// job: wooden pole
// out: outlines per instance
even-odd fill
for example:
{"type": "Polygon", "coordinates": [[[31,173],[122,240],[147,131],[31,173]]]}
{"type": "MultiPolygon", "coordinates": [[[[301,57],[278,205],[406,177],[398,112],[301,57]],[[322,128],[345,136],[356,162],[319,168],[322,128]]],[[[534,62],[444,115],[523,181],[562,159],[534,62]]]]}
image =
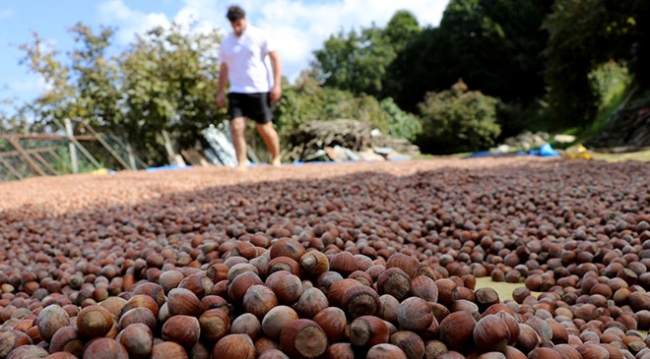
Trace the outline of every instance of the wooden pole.
{"type": "Polygon", "coordinates": [[[40,154],[39,152],[35,152],[33,155],[36,159],[38,161],[47,169],[56,176],[60,175],[59,174],[40,154]]]}
{"type": "Polygon", "coordinates": [[[1,156],[0,158],[0,163],[8,169],[11,174],[12,174],[19,179],[19,180],[23,178],[11,164],[7,161],[5,161],[1,156]]]}
{"type": "Polygon", "coordinates": [[[25,160],[31,169],[41,176],[47,176],[47,174],[41,170],[41,169],[32,159],[25,151],[15,138],[10,137],[9,139],[8,137],[8,142],[16,149],[25,160]]]}
{"type": "Polygon", "coordinates": [[[69,118],[65,118],[64,121],[66,133],[68,137],[68,145],[70,154],[71,164],[73,174],[78,174],[78,162],[76,149],[75,145],[72,141],[73,135],[73,131],[71,122],[69,118]]]}
{"type": "Polygon", "coordinates": [[[128,170],[131,169],[129,165],[106,143],[101,136],[101,135],[96,132],[89,124],[84,121],[80,122],[91,132],[104,148],[108,150],[108,151],[124,168],[128,170]]]}
{"type": "Polygon", "coordinates": [[[136,162],[135,157],[132,150],[130,143],[128,143],[125,147],[127,151],[130,165],[132,170],[137,170],[136,162]]]}
{"type": "Polygon", "coordinates": [[[128,141],[126,144],[122,142],[119,138],[114,135],[109,134],[110,138],[111,138],[121,146],[125,148],[126,148],[127,151],[129,155],[129,160],[132,165],[133,169],[133,170],[137,170],[137,165],[139,164],[142,168],[146,168],[147,164],[145,163],[134,154],[131,144],[128,141]]]}
{"type": "MultiPolygon", "coordinates": [[[[71,140],[79,151],[81,151],[88,160],[98,169],[102,167],[92,155],[79,143],[75,137],[72,137],[68,139],[71,140]]],[[[65,128],[55,117],[53,120],[57,126],[61,128],[65,128]]]]}

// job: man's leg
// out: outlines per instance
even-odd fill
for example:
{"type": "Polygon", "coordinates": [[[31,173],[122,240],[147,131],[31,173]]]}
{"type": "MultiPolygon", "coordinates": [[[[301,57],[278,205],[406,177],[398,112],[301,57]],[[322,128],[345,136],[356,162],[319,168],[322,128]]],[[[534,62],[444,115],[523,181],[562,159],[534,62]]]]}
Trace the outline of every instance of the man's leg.
{"type": "Polygon", "coordinates": [[[279,152],[279,138],[277,133],[273,126],[273,123],[269,121],[269,122],[262,124],[256,122],[256,127],[272,157],[271,162],[273,166],[279,167],[281,164],[279,152]]]}
{"type": "Polygon", "coordinates": [[[233,144],[235,149],[239,169],[246,169],[246,141],[245,137],[246,125],[246,118],[242,117],[238,117],[231,120],[231,128],[233,144]]]}

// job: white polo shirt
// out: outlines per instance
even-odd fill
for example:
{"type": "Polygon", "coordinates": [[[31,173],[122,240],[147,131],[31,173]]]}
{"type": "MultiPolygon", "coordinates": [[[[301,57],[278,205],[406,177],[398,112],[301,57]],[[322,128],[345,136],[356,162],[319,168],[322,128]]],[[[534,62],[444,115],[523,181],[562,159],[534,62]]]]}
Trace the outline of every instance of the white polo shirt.
{"type": "Polygon", "coordinates": [[[267,55],[271,52],[276,50],[268,35],[261,29],[248,25],[240,37],[231,32],[222,41],[220,49],[219,60],[227,65],[230,84],[230,93],[252,93],[269,92],[273,86],[273,77],[271,65],[267,55]]]}

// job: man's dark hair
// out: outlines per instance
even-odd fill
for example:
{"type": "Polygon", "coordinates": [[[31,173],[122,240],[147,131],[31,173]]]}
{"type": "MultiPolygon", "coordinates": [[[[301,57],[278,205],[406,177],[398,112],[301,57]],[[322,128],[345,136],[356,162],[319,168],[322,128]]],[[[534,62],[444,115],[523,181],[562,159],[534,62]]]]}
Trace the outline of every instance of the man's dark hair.
{"type": "Polygon", "coordinates": [[[227,15],[226,16],[230,22],[234,22],[239,20],[245,18],[246,15],[244,10],[239,6],[235,5],[231,5],[228,9],[227,15]]]}

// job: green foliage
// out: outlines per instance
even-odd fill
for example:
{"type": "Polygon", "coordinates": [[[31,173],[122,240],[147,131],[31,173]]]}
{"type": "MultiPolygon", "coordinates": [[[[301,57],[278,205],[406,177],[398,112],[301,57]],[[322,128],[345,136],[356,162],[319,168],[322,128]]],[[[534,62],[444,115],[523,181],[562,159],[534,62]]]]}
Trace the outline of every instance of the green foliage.
{"type": "MultiPolygon", "coordinates": [[[[26,110],[21,107],[15,107],[12,99],[7,99],[0,101],[0,105],[5,105],[0,108],[0,133],[7,134],[23,134],[29,132],[30,124],[26,117],[26,110]],[[9,107],[13,107],[14,112],[13,114],[9,114],[4,106],[9,107]]],[[[0,145],[0,151],[2,148],[0,145]]]]}
{"type": "Polygon", "coordinates": [[[516,136],[526,131],[535,133],[540,131],[545,132],[549,131],[545,116],[546,104],[540,101],[534,102],[512,102],[508,103],[500,102],[497,107],[497,122],[500,126],[502,130],[498,140],[502,140],[511,137],[516,136]]]}
{"type": "Polygon", "coordinates": [[[316,78],[325,86],[349,91],[356,95],[366,94],[378,97],[383,94],[383,83],[387,73],[387,68],[409,41],[421,31],[414,15],[407,11],[402,10],[396,12],[384,30],[374,26],[367,28],[362,28],[359,33],[353,30],[346,34],[342,32],[331,36],[324,44],[322,49],[314,51],[315,59],[312,63],[316,78]]]}
{"type": "Polygon", "coordinates": [[[622,105],[632,89],[633,78],[630,74],[628,68],[612,61],[599,66],[588,75],[593,89],[597,96],[599,105],[596,114],[595,120],[585,129],[579,131],[577,141],[582,142],[602,132],[610,124],[610,118],[621,105],[622,105]]]}
{"type": "Polygon", "coordinates": [[[361,30],[360,35],[355,31],[348,32],[347,36],[342,33],[330,37],[325,43],[323,49],[314,52],[315,60],[312,65],[317,71],[317,77],[323,85],[360,94],[378,95],[381,91],[382,79],[386,72],[386,68],[394,58],[396,54],[388,39],[379,28],[372,27],[361,30]]]}
{"type": "Polygon", "coordinates": [[[121,56],[120,65],[124,76],[123,83],[123,92],[127,95],[125,99],[125,118],[129,120],[122,124],[125,134],[141,155],[150,159],[155,158],[155,163],[160,164],[167,162],[160,135],[163,130],[175,133],[181,147],[191,147],[200,137],[200,130],[227,117],[225,111],[218,108],[215,100],[217,92],[217,81],[219,64],[216,56],[220,40],[216,30],[209,34],[183,34],[177,25],[168,30],[158,28],[150,31],[145,38],[140,38],[132,45],[132,49],[121,56]]]}
{"type": "MultiPolygon", "coordinates": [[[[24,61],[33,72],[41,75],[50,86],[46,92],[32,103],[21,109],[24,118],[28,115],[36,119],[37,125],[42,128],[50,127],[58,131],[52,120],[65,118],[86,120],[99,131],[112,133],[131,143],[137,155],[150,165],[160,165],[168,162],[160,133],[165,130],[174,135],[182,147],[193,146],[200,137],[200,130],[225,118],[225,111],[216,106],[217,80],[219,65],[216,54],[221,40],[216,30],[208,34],[189,34],[176,25],[167,30],[156,28],[134,42],[129,49],[116,57],[110,57],[106,54],[111,44],[113,29],[104,28],[96,35],[86,25],[78,24],[70,30],[74,37],[76,48],[70,52],[68,61],[63,61],[56,50],[47,48],[37,33],[33,43],[20,46],[25,53],[24,61]]],[[[76,132],[82,131],[82,126],[76,126],[76,132]]],[[[112,159],[105,157],[106,163],[110,164],[112,159]]]]}
{"type": "Polygon", "coordinates": [[[419,119],[414,115],[404,111],[399,108],[391,97],[383,99],[379,104],[380,108],[388,115],[389,129],[388,134],[397,138],[403,138],[414,142],[416,138],[422,131],[422,125],[419,119]]]}
{"type": "Polygon", "coordinates": [[[643,12],[648,13],[648,1],[641,0],[556,0],[553,10],[544,23],[544,27],[549,33],[549,41],[545,51],[546,61],[546,81],[550,89],[549,97],[550,117],[557,128],[576,126],[584,129],[591,124],[596,116],[601,96],[593,89],[589,74],[600,65],[611,60],[627,60],[637,64],[637,68],[647,67],[647,63],[641,67],[639,61],[648,44],[647,29],[643,29],[639,24],[646,21],[642,16],[643,12]],[[634,47],[643,51],[633,51],[634,47]]]}
{"type": "Polygon", "coordinates": [[[493,145],[501,130],[496,121],[496,115],[498,100],[476,91],[468,91],[467,86],[460,80],[450,90],[446,90],[439,93],[431,93],[427,94],[424,102],[419,105],[422,114],[423,132],[418,136],[417,143],[423,152],[434,153],[451,153],[483,150],[493,145]]]}
{"type": "Polygon", "coordinates": [[[375,97],[363,94],[355,97],[351,92],[328,87],[321,87],[312,73],[304,72],[301,77],[294,86],[286,86],[283,91],[283,98],[275,105],[275,125],[278,132],[283,139],[302,124],[315,120],[354,119],[367,122],[382,132],[398,137],[412,140],[421,130],[421,125],[417,117],[401,110],[390,97],[379,102],[375,97]]]}
{"type": "Polygon", "coordinates": [[[398,10],[391,19],[384,30],[384,34],[388,39],[390,43],[396,52],[399,52],[403,50],[411,39],[416,36],[421,32],[418,21],[412,13],[406,10],[398,10]]]}
{"type": "Polygon", "coordinates": [[[548,35],[539,29],[545,16],[549,12],[552,0],[450,0],[439,27],[426,29],[412,38],[390,66],[384,81],[385,95],[393,97],[401,108],[414,112],[427,91],[443,91],[461,78],[488,95],[498,97],[504,101],[529,103],[544,95],[545,90],[542,76],[543,64],[538,56],[544,48],[548,35]]]}

